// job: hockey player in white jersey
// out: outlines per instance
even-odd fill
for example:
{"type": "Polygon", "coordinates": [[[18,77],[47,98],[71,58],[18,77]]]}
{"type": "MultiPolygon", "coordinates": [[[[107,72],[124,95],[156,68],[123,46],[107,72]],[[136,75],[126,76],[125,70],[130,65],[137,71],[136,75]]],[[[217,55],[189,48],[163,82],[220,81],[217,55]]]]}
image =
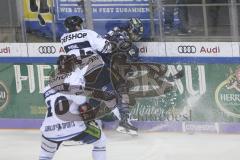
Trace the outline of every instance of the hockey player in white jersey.
{"type": "Polygon", "coordinates": [[[87,66],[81,68],[80,70],[79,65],[83,62],[74,55],[68,55],[66,56],[60,56],[58,63],[58,72],[52,75],[48,85],[45,87],[43,95],[44,95],[46,106],[48,107],[46,115],[41,127],[42,138],[41,149],[40,153],[39,160],[52,160],[61,143],[67,140],[81,141],[88,144],[92,143],[94,147],[92,151],[93,160],[106,160],[106,146],[105,141],[106,137],[94,119],[95,117],[88,113],[87,113],[89,106],[87,102],[87,98],[84,92],[85,83],[84,76],[87,70],[87,66]]]}
{"type": "Polygon", "coordinates": [[[82,25],[83,21],[80,17],[76,16],[72,16],[65,19],[64,24],[65,26],[68,31],[68,33],[63,34],[61,37],[61,42],[64,47],[65,52],[70,55],[70,54],[74,54],[75,55],[80,59],[81,59],[84,64],[88,65],[88,68],[85,76],[100,68],[104,66],[104,62],[99,54],[103,54],[110,53],[111,51],[111,45],[108,40],[107,40],[103,38],[98,34],[94,31],[87,29],[83,29],[82,25]]]}
{"type": "MultiPolygon", "coordinates": [[[[101,75],[106,73],[108,72],[104,72],[105,67],[105,63],[100,55],[103,54],[111,54],[111,44],[108,40],[103,38],[98,34],[94,31],[87,29],[85,29],[81,26],[83,26],[83,21],[81,17],[77,16],[71,16],[67,18],[66,18],[64,22],[64,26],[68,31],[68,33],[63,34],[61,38],[61,42],[63,46],[66,53],[70,55],[71,54],[73,54],[77,56],[82,62],[82,66],[87,66],[87,70],[85,74],[86,85],[89,87],[95,88],[102,89],[103,86],[98,83],[94,83],[98,80],[98,76],[101,72],[101,75]]],[[[109,83],[110,83],[110,75],[108,74],[109,75],[104,75],[103,81],[105,80],[108,82],[104,82],[104,84],[109,83]]],[[[108,90],[112,90],[112,88],[108,86],[108,90]]],[[[103,84],[103,82],[100,83],[103,84]]]]}
{"type": "MultiPolygon", "coordinates": [[[[114,29],[112,36],[109,31],[107,38],[103,38],[95,32],[91,30],[87,29],[83,29],[82,25],[83,21],[80,17],[76,16],[72,16],[67,18],[64,22],[65,27],[68,31],[68,33],[63,34],[61,38],[61,42],[67,54],[73,54],[83,61],[81,62],[88,66],[85,76],[87,83],[88,87],[111,90],[114,88],[111,83],[111,76],[109,72],[109,68],[107,68],[105,63],[101,58],[105,56],[111,57],[112,51],[112,41],[116,41],[123,42],[118,37],[125,34],[128,38],[129,35],[131,41],[137,41],[142,37],[143,31],[142,22],[138,19],[130,19],[129,31],[122,30],[118,28],[116,32],[114,29]],[[96,78],[99,76],[101,78],[96,78]]],[[[119,104],[118,105],[119,107],[115,109],[113,113],[120,119],[120,127],[121,132],[125,133],[129,133],[135,135],[137,134],[137,128],[131,125],[129,121],[129,111],[128,102],[124,103],[128,97],[126,96],[125,89],[123,91],[125,81],[124,80],[119,84],[123,84],[122,87],[115,88],[116,90],[124,92],[124,96],[122,92],[118,99],[119,104]],[[124,99],[121,97],[127,97],[124,99]]],[[[130,50],[135,52],[130,56],[138,55],[138,50],[131,42],[132,49],[130,46],[130,50]]],[[[115,48],[115,52],[120,50],[115,48]]],[[[123,36],[123,41],[126,38],[123,36]]],[[[119,83],[122,80],[118,80],[119,83]]]]}

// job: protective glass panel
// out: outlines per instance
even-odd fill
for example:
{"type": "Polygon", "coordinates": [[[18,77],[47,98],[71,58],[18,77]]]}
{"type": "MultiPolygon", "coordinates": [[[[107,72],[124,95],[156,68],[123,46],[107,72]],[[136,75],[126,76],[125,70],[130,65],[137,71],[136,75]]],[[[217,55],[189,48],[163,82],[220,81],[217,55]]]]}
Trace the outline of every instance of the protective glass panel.
{"type": "Polygon", "coordinates": [[[229,8],[225,6],[209,6],[211,7],[207,7],[207,14],[208,32],[209,36],[230,36],[231,32],[230,26],[229,13],[229,8]]]}
{"type": "Polygon", "coordinates": [[[87,1],[77,0],[73,1],[59,0],[2,0],[0,3],[0,9],[2,13],[0,15],[0,42],[58,42],[62,34],[67,32],[63,24],[65,18],[75,15],[82,16],[86,28],[92,23],[92,28],[99,34],[104,35],[115,26],[122,27],[127,26],[130,18],[139,18],[142,22],[144,29],[143,36],[141,41],[200,41],[198,40],[211,41],[215,40],[222,41],[232,41],[233,33],[239,34],[239,13],[240,1],[238,0],[155,0],[151,1],[146,0],[132,1],[87,1]],[[238,21],[230,20],[234,16],[238,21]]]}

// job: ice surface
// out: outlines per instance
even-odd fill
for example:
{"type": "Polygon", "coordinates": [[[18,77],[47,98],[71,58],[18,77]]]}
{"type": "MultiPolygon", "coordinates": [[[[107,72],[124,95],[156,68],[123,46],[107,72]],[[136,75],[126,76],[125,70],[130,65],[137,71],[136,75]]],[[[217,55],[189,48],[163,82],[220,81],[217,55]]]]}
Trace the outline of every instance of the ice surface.
{"type": "MultiPolygon", "coordinates": [[[[240,135],[228,135],[206,134],[192,134],[182,133],[172,133],[166,132],[162,133],[158,132],[140,132],[138,137],[133,137],[121,134],[114,131],[105,131],[108,138],[107,147],[107,154],[108,160],[240,160],[240,135]]],[[[40,134],[39,130],[0,130],[0,160],[37,160],[40,146],[40,134]]],[[[91,153],[92,145],[79,145],[67,147],[62,145],[56,154],[55,160],[91,160],[91,153]]]]}

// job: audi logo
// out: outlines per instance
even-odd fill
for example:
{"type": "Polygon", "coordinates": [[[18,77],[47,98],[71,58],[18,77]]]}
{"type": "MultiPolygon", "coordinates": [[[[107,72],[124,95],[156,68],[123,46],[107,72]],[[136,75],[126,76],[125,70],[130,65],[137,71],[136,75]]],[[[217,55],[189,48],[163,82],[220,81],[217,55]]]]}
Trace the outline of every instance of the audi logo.
{"type": "Polygon", "coordinates": [[[194,46],[178,46],[178,53],[184,54],[185,53],[189,54],[196,53],[196,47],[194,46]]]}
{"type": "Polygon", "coordinates": [[[52,54],[56,53],[56,48],[53,46],[40,46],[38,49],[39,53],[42,54],[52,54]]]}

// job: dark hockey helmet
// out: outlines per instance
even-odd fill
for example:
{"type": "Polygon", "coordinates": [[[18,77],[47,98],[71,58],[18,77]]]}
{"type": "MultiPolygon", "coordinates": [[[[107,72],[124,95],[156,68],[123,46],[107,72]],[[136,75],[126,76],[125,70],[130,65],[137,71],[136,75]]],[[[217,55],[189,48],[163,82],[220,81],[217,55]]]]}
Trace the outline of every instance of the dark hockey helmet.
{"type": "Polygon", "coordinates": [[[141,20],[138,18],[131,18],[128,22],[128,29],[129,37],[130,37],[132,41],[138,41],[142,38],[144,29],[143,30],[143,25],[141,20]]]}
{"type": "Polygon", "coordinates": [[[81,17],[77,16],[69,16],[71,17],[67,17],[64,22],[64,25],[68,32],[72,32],[77,31],[77,30],[82,29],[82,25],[83,21],[81,17]]]}

